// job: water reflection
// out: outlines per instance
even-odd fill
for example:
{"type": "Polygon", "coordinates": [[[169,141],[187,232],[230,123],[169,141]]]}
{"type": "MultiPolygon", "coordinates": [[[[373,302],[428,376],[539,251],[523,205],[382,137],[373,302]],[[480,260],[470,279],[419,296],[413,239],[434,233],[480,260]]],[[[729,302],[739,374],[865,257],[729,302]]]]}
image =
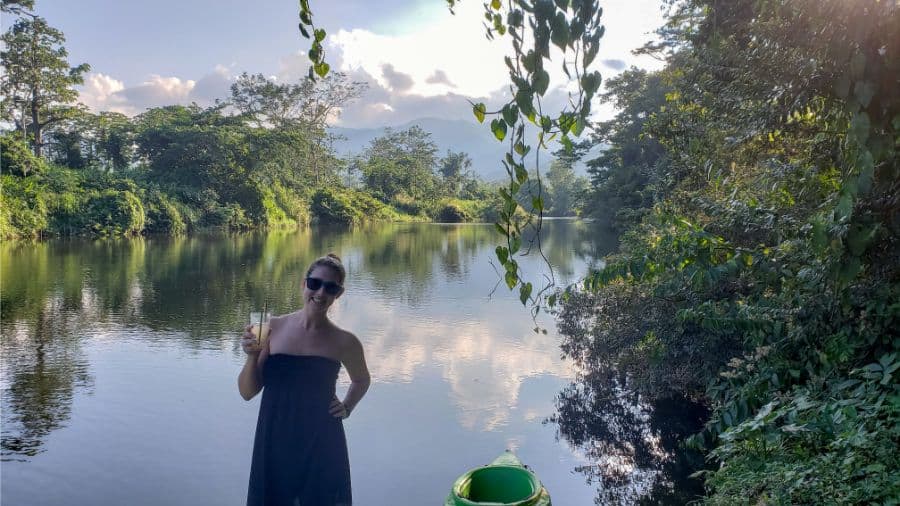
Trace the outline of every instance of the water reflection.
{"type": "MultiPolygon", "coordinates": [[[[93,341],[99,326],[108,327],[115,339],[169,342],[175,334],[181,349],[229,350],[239,355],[234,335],[250,311],[267,300],[275,312],[293,311],[299,304],[299,282],[312,259],[331,250],[343,256],[351,283],[334,312],[342,326],[361,331],[378,382],[411,382],[418,372],[434,367],[449,386],[462,425],[473,430],[495,430],[508,421],[524,379],[544,375],[569,378],[572,372],[550,351],[556,348],[554,337],[532,334],[533,323],[512,296],[488,298],[498,279],[490,264],[498,236],[491,226],[475,225],[390,224],[350,229],[317,229],[299,232],[121,239],[98,241],[60,240],[42,244],[0,244],[0,269],[3,273],[0,308],[2,342],[3,458],[34,456],[49,433],[67,424],[74,393],[89,390],[93,380],[83,347],[93,341]]],[[[547,222],[541,241],[554,269],[563,279],[582,271],[589,255],[590,231],[582,223],[547,222]]],[[[535,256],[521,262],[534,273],[546,269],[535,256]]]]}
{"type": "MultiPolygon", "coordinates": [[[[559,337],[531,332],[535,324],[515,296],[502,287],[492,294],[498,279],[491,263],[498,236],[491,226],[464,225],[390,224],[353,229],[97,241],[58,241],[28,245],[0,244],[0,314],[3,459],[27,460],[44,450],[49,434],[80,421],[72,400],[99,388],[128,374],[128,390],[108,408],[106,396],[95,403],[94,420],[119,419],[119,445],[142,444],[152,432],[143,419],[154,415],[154,428],[172,415],[174,424],[185,424],[169,404],[147,404],[166,408],[151,410],[142,404],[155,396],[167,398],[185,381],[195,383],[190,391],[178,391],[180,406],[226,404],[228,408],[209,412],[210,420],[233,419],[241,406],[219,392],[232,389],[233,373],[210,358],[228,355],[237,364],[242,357],[234,335],[250,311],[266,300],[277,314],[294,310],[299,304],[299,282],[311,260],[327,251],[339,253],[348,269],[348,290],[334,308],[334,321],[358,334],[364,343],[375,383],[372,395],[398,395],[379,407],[372,405],[370,422],[384,437],[425,443],[408,447],[408,455],[435,458],[418,446],[434,444],[429,429],[454,434],[456,442],[490,445],[512,433],[506,444],[524,443],[523,423],[536,424],[552,411],[551,400],[562,384],[575,379],[557,398],[556,413],[550,420],[579,457],[565,461],[587,463],[578,470],[598,484],[599,502],[628,502],[640,496],[680,502],[692,493],[684,484],[691,459],[676,451],[676,441],[695,430],[703,414],[685,418],[683,404],[645,406],[626,394],[616,378],[593,373],[576,376],[572,363],[560,360],[559,337]],[[415,412],[443,417],[439,426],[403,426],[396,416],[396,399],[422,402],[415,412]],[[114,366],[101,360],[123,341],[129,341],[127,357],[114,366]],[[198,370],[227,376],[227,381],[208,381],[198,370]],[[188,368],[177,371],[163,368],[176,363],[188,368]],[[158,378],[179,377],[166,387],[158,378]],[[131,399],[139,387],[146,399],[131,399]],[[406,427],[401,435],[389,424],[406,427]]],[[[559,284],[574,282],[608,248],[585,223],[547,220],[540,242],[559,284]]],[[[208,455],[215,443],[194,447],[189,439],[180,461],[190,470],[191,455],[208,455]]],[[[527,274],[537,278],[547,271],[539,256],[519,259],[527,274]]],[[[171,462],[169,453],[153,454],[154,443],[130,449],[152,462],[171,462]]],[[[370,460],[377,463],[384,452],[372,445],[370,460]]],[[[211,421],[201,430],[213,433],[223,422],[211,421]]],[[[76,436],[94,445],[83,425],[76,436]]],[[[544,319],[537,324],[551,330],[554,322],[544,319]]],[[[116,484],[124,477],[112,473],[107,478],[116,484]]],[[[170,471],[178,466],[170,463],[157,466],[170,471]]],[[[110,438],[106,425],[96,432],[110,438]]],[[[202,411],[183,416],[203,419],[202,411]]],[[[236,464],[241,480],[246,469],[236,464]]],[[[446,471],[451,481],[458,468],[446,471]]],[[[99,450],[96,459],[109,458],[99,450]]]]}
{"type": "Polygon", "coordinates": [[[557,396],[557,413],[547,421],[557,425],[558,435],[580,450],[591,463],[577,469],[590,481],[599,484],[596,504],[685,504],[702,496],[703,488],[701,481],[689,476],[706,465],[701,454],[683,447],[682,443],[687,437],[700,431],[709,415],[706,407],[686,399],[670,398],[648,403],[630,391],[626,379],[611,369],[594,366],[583,370],[573,382],[557,396]]]}
{"type": "Polygon", "coordinates": [[[42,440],[53,431],[64,426],[70,415],[72,398],[76,389],[91,388],[93,381],[77,338],[71,338],[86,326],[83,318],[71,317],[72,313],[64,308],[72,302],[60,297],[45,301],[44,307],[35,309],[36,314],[31,325],[19,324],[4,325],[2,335],[3,360],[0,375],[2,379],[2,435],[0,439],[0,457],[4,461],[15,460],[34,456],[42,451],[42,440]]]}

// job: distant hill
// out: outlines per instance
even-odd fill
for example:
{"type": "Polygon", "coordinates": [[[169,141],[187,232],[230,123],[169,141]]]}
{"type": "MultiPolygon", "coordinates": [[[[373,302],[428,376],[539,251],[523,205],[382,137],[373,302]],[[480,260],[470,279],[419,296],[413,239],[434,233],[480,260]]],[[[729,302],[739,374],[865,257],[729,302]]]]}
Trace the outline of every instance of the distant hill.
{"type": "MultiPolygon", "coordinates": [[[[507,142],[497,142],[491,134],[487,125],[478,124],[475,120],[469,121],[432,118],[422,118],[394,127],[393,130],[404,130],[416,125],[431,134],[432,139],[438,147],[438,157],[443,156],[449,150],[456,152],[466,152],[472,160],[474,172],[486,181],[495,181],[508,177],[501,162],[508,148],[507,142]]],[[[334,142],[334,148],[340,156],[345,156],[359,154],[369,146],[370,141],[385,134],[386,127],[377,128],[357,129],[341,127],[331,127],[329,131],[346,139],[334,142]]],[[[541,153],[541,168],[546,170],[553,159],[552,155],[541,153]]],[[[580,162],[575,169],[577,174],[586,175],[586,167],[580,162]]],[[[592,158],[593,153],[586,158],[592,158]]]]}
{"type": "MultiPolygon", "coordinates": [[[[394,127],[394,131],[405,130],[416,125],[431,134],[432,139],[438,147],[438,157],[444,156],[448,149],[455,152],[467,152],[473,163],[473,170],[482,178],[488,182],[506,177],[506,173],[501,163],[507,148],[507,144],[496,141],[491,135],[487,126],[481,125],[474,121],[452,120],[433,118],[422,118],[394,127]]],[[[344,156],[362,153],[369,145],[370,141],[384,134],[387,128],[352,129],[354,128],[332,127],[330,132],[346,137],[346,140],[336,141],[334,147],[339,155],[344,156]]]]}

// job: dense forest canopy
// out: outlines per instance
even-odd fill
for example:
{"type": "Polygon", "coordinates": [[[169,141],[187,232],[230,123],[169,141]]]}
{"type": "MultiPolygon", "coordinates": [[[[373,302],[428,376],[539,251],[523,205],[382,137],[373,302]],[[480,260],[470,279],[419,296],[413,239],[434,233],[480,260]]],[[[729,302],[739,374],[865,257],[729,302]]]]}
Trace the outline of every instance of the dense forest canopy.
{"type": "MultiPolygon", "coordinates": [[[[132,235],[156,233],[179,234],[206,227],[239,229],[303,226],[311,222],[354,224],[372,220],[459,221],[495,221],[495,183],[486,182],[470,169],[472,162],[462,147],[439,155],[430,134],[417,127],[387,132],[360,153],[342,158],[332,148],[337,137],[328,130],[348,104],[359,99],[369,85],[338,71],[288,82],[245,72],[232,81],[229,97],[220,97],[213,106],[171,105],[151,108],[133,117],[110,111],[93,112],[78,101],[78,89],[90,65],[69,63],[64,34],[34,12],[34,2],[3,2],[4,14],[15,20],[3,35],[2,118],[7,129],[2,134],[3,183],[0,234],[5,239],[68,235],[132,235]]],[[[575,173],[560,173],[557,194],[578,189],[575,173]]],[[[555,214],[576,215],[575,196],[561,196],[555,214]]]]}
{"type": "MultiPolygon", "coordinates": [[[[632,392],[654,407],[679,398],[695,399],[713,409],[704,430],[686,442],[706,452],[711,468],[702,472],[711,504],[890,503],[900,497],[898,462],[900,392],[896,379],[900,297],[898,252],[900,164],[900,5],[892,1],[699,1],[673,2],[660,42],[642,49],[664,57],[668,65],[658,73],[632,69],[609,81],[602,99],[615,102],[620,113],[594,130],[593,142],[609,143],[610,149],[588,162],[593,177],[585,211],[621,233],[621,248],[602,269],[588,274],[584,283],[561,292],[555,302],[566,353],[586,366],[582,386],[560,397],[561,411],[594,413],[595,434],[620,434],[633,416],[610,391],[632,392]]],[[[639,446],[624,443],[604,446],[570,425],[560,424],[561,433],[588,448],[597,446],[648,467],[639,446]]]]}

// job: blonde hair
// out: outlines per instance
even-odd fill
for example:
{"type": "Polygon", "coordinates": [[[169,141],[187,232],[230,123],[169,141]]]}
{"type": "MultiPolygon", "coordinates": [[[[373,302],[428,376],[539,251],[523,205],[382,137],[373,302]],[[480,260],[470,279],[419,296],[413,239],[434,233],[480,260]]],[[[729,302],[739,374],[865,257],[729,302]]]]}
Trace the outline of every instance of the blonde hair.
{"type": "Polygon", "coordinates": [[[318,266],[329,268],[338,274],[339,280],[339,284],[343,286],[346,276],[346,272],[339,256],[333,253],[329,253],[325,256],[320,257],[311,263],[307,271],[306,277],[309,277],[313,270],[318,266]]]}

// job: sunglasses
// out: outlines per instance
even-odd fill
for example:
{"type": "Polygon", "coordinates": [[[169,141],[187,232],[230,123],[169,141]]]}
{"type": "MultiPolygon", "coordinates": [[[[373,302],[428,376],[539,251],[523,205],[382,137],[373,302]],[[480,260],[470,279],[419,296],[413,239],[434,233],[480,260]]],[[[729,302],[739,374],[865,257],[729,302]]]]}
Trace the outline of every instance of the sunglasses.
{"type": "Polygon", "coordinates": [[[342,286],[337,283],[329,281],[325,281],[319,278],[311,277],[306,277],[306,287],[313,292],[317,291],[324,286],[325,292],[329,295],[338,295],[342,290],[342,286]]]}

